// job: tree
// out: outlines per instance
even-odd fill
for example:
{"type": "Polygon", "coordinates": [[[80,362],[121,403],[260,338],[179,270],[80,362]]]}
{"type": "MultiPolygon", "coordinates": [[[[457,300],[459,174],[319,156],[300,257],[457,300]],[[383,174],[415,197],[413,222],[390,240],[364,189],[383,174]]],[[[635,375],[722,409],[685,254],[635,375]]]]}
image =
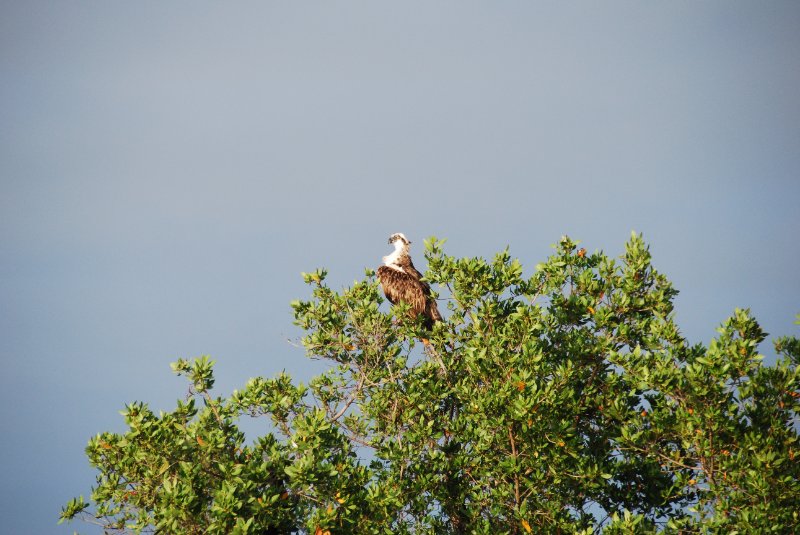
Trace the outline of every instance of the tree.
{"type": "Polygon", "coordinates": [[[778,362],[767,367],[757,349],[767,336],[746,310],[736,310],[708,347],[688,344],[674,321],[672,300],[678,292],[651,264],[650,252],[640,236],[633,235],[620,259],[587,251],[565,236],[555,247],[555,253],[526,279],[521,264],[504,250],[491,260],[447,257],[436,238],[426,241],[427,279],[442,292],[450,314],[428,332],[399,306],[385,314],[374,273],[337,293],[325,283],[325,270],[303,275],[313,291],[310,300],[292,302],[297,324],[307,332],[302,341],[310,357],[327,360],[332,367],[303,386],[283,373],[272,379],[256,378],[227,398],[211,397],[213,363],[207,357],[173,364],[174,371],[189,378],[193,395],[170,413],[154,415],[143,402],[128,405],[124,413],[129,430],[125,434],[102,433],[91,439],[86,451],[99,476],[89,504],[81,496],[63,508],[61,521],[80,517],[101,523],[109,531],[192,533],[592,533],[792,533],[797,530],[800,495],[798,429],[800,339],[777,338],[778,362]],[[248,445],[236,422],[244,415],[269,417],[273,430],[248,445]]]}

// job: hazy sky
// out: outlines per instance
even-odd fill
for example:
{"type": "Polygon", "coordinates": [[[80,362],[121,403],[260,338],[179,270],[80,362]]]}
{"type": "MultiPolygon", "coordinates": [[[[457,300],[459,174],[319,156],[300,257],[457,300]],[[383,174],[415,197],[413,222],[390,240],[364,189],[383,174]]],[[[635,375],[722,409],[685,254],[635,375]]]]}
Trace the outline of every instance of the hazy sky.
{"type": "Polygon", "coordinates": [[[298,273],[325,266],[334,288],[349,284],[388,252],[387,236],[399,230],[411,238],[418,268],[423,266],[422,239],[431,235],[448,239],[446,251],[459,256],[489,256],[508,245],[530,274],[563,233],[581,241],[585,247],[620,255],[632,229],[644,233],[659,267],[678,287],[677,318],[691,342],[706,342],[735,307],[750,307],[770,334],[798,334],[793,315],[800,312],[797,239],[800,221],[800,2],[614,2],[71,2],[19,0],[0,4],[0,425],[0,533],[91,533],[84,524],[55,527],[60,508],[71,496],[88,493],[95,476],[82,452],[89,437],[104,430],[124,431],[119,409],[134,399],[168,411],[187,389],[169,370],[169,362],[209,352],[217,361],[217,393],[226,395],[255,375],[271,376],[284,368],[303,381],[320,367],[296,347],[289,300],[309,296],[298,273]]]}

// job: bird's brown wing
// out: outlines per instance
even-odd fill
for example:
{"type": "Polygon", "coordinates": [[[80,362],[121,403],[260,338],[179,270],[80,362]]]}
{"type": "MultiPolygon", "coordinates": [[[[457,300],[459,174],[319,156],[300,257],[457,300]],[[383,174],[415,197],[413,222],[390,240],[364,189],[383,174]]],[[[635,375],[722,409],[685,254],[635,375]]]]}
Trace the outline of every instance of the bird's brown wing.
{"type": "Polygon", "coordinates": [[[381,283],[382,288],[387,298],[393,305],[401,302],[408,304],[414,317],[420,314],[426,314],[427,310],[427,296],[425,290],[429,290],[426,285],[421,286],[415,276],[387,266],[380,266],[377,271],[377,275],[381,283]]]}
{"type": "Polygon", "coordinates": [[[432,298],[431,293],[430,285],[426,282],[422,280],[423,276],[414,266],[410,258],[411,257],[404,257],[400,260],[403,261],[402,266],[404,270],[412,275],[422,286],[422,291],[425,297],[426,303],[425,309],[423,313],[426,317],[426,327],[431,328],[434,323],[443,319],[440,313],[439,313],[436,301],[432,298]]]}
{"type": "Polygon", "coordinates": [[[427,323],[429,324],[429,328],[432,327],[432,324],[439,321],[442,321],[442,317],[438,309],[436,301],[429,295],[428,296],[426,302],[427,307],[425,313],[429,320],[427,323]]]}
{"type": "Polygon", "coordinates": [[[416,317],[421,314],[425,318],[424,325],[427,329],[431,329],[434,323],[443,320],[436,303],[432,297],[430,287],[426,282],[420,280],[422,276],[412,265],[406,265],[403,272],[387,266],[378,267],[377,274],[387,299],[393,304],[400,302],[409,304],[412,317],[416,317]]]}

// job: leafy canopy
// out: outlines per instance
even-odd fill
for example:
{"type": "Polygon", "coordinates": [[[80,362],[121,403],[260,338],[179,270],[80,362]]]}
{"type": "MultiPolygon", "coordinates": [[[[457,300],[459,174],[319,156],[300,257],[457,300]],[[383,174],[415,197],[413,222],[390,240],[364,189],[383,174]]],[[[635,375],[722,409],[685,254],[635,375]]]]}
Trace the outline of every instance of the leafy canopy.
{"type": "Polygon", "coordinates": [[[746,310],[736,310],[708,346],[688,344],[673,319],[673,285],[652,267],[649,250],[640,236],[633,235],[619,260],[587,251],[565,236],[555,247],[555,253],[526,279],[521,264],[504,250],[491,260],[449,257],[435,238],[426,242],[427,278],[447,304],[446,319],[427,332],[397,305],[389,314],[379,309],[383,300],[373,272],[339,292],[326,285],[324,269],[305,275],[312,298],[292,303],[297,324],[307,332],[302,341],[309,356],[329,362],[332,367],[303,386],[283,373],[271,379],[256,378],[228,397],[212,397],[213,363],[206,357],[172,364],[175,372],[188,378],[192,394],[171,412],[156,415],[143,403],[131,403],[123,413],[129,429],[125,434],[102,433],[91,439],[86,451],[99,476],[89,504],[80,496],[63,507],[61,521],[79,517],[102,524],[109,532],[222,533],[595,533],[786,533],[797,528],[800,505],[798,426],[800,340],[777,338],[778,362],[766,367],[757,348],[767,336],[746,310]],[[244,416],[269,418],[271,430],[248,445],[236,423],[244,416]]]}

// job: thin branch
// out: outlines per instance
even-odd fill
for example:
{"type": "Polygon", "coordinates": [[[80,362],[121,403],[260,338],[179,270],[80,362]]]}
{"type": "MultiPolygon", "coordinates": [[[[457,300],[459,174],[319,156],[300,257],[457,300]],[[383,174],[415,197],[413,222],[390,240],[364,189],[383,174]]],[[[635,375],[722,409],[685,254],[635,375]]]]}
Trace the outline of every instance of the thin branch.
{"type": "Polygon", "coordinates": [[[508,428],[508,433],[513,456],[515,460],[514,480],[515,494],[515,508],[518,509],[519,508],[520,500],[519,477],[517,473],[517,468],[516,464],[517,458],[517,452],[514,438],[511,427],[508,428]]]}
{"type": "Polygon", "coordinates": [[[358,383],[354,388],[349,400],[345,404],[336,414],[332,416],[331,421],[337,421],[346,411],[353,403],[360,393],[363,386],[366,374],[362,372],[358,383]]]}

